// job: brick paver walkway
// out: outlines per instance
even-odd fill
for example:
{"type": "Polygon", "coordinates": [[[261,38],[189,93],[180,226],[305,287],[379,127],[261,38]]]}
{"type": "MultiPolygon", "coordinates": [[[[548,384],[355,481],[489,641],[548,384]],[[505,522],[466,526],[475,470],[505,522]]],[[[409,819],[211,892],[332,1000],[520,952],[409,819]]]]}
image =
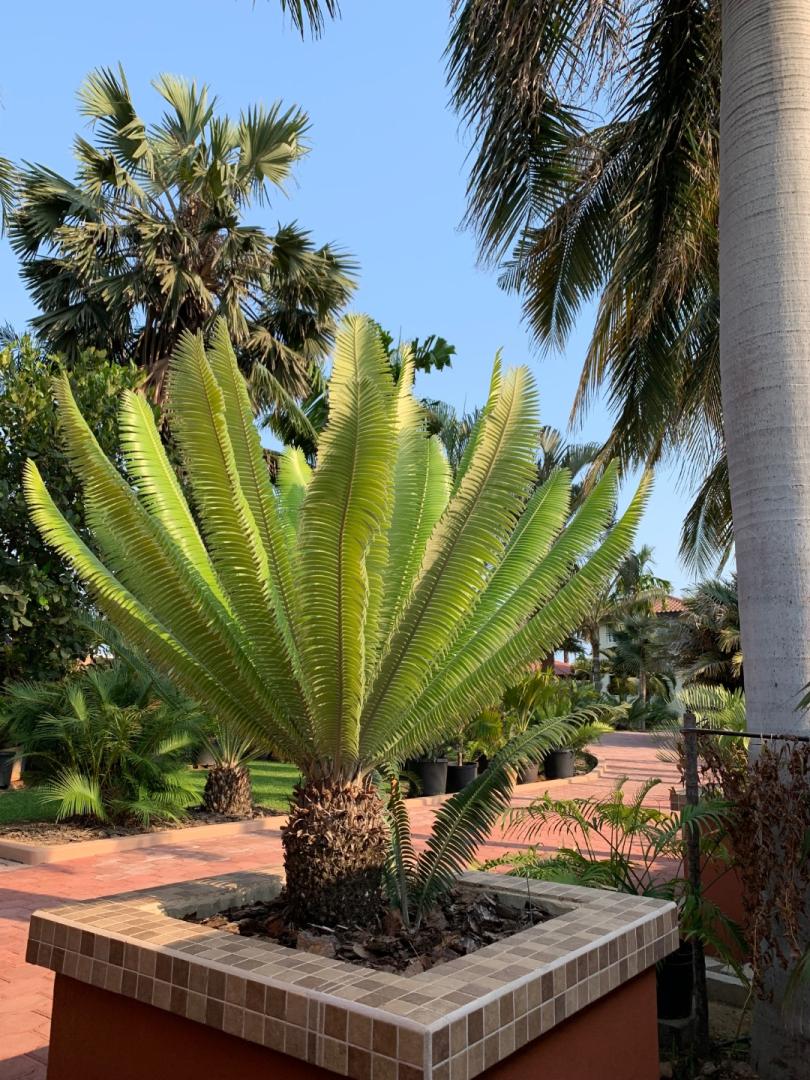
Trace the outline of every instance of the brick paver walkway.
{"type": "MultiPolygon", "coordinates": [[[[31,867],[0,862],[0,1080],[45,1080],[53,974],[24,963],[28,919],[36,908],[54,906],[71,899],[84,899],[238,870],[279,864],[281,852],[280,834],[273,831],[221,839],[195,840],[191,829],[168,847],[76,859],[65,863],[31,867]]],[[[649,776],[660,777],[664,782],[651,793],[650,803],[668,807],[668,788],[677,781],[674,769],[658,760],[653,740],[645,734],[617,733],[604,737],[597,750],[600,772],[574,783],[556,782],[553,791],[557,798],[607,794],[618,776],[628,775],[628,792],[649,776]]],[[[435,809],[421,806],[413,809],[412,822],[417,842],[426,838],[435,809]]],[[[492,857],[517,846],[497,829],[479,857],[492,857]]],[[[552,850],[558,845],[548,836],[541,845],[552,850]]],[[[528,801],[523,789],[518,789],[515,803],[528,801]]]]}

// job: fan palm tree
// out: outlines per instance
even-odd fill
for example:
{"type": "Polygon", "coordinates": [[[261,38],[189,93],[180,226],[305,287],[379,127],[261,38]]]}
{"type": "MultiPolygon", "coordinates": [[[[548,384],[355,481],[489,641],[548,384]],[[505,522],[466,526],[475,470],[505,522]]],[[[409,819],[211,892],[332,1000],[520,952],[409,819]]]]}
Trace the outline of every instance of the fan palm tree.
{"type": "Polygon", "coordinates": [[[609,652],[614,673],[621,676],[630,676],[637,679],[637,695],[642,704],[647,704],[650,681],[655,681],[657,686],[671,681],[671,667],[665,638],[658,618],[648,612],[636,610],[621,620],[613,630],[613,644],[609,652]]]}
{"type": "Polygon", "coordinates": [[[236,121],[218,112],[208,87],[163,74],[153,84],[167,109],[157,125],[148,126],[136,111],[123,70],[97,69],[87,79],[79,91],[80,111],[93,125],[95,143],[78,136],[73,145],[79,168],[73,181],[41,165],[27,165],[18,173],[18,199],[9,217],[9,238],[23,263],[22,276],[40,310],[32,323],[46,343],[69,360],[83,347],[96,346],[145,368],[156,399],[162,399],[168,360],[183,331],[209,328],[216,316],[225,319],[257,405],[262,408],[305,395],[332,341],[336,315],[353,290],[353,263],[331,246],[316,247],[308,233],[294,224],[279,227],[274,236],[242,220],[246,211],[282,188],[297,161],[306,153],[307,115],[295,108],[250,106],[236,121]]]}
{"type": "MultiPolygon", "coordinates": [[[[169,383],[173,431],[187,471],[193,513],[175,479],[145,400],[133,392],[121,401],[121,438],[128,480],[103,455],[73,402],[67,377],[56,385],[70,461],[84,482],[87,517],[99,555],[84,544],[53,504],[33,462],[27,465],[26,489],[33,520],[47,541],[73,565],[105,615],[149,660],[219,719],[297,764],[303,773],[283,836],[288,899],[292,918],[327,923],[351,913],[360,921],[378,914],[387,847],[384,809],[372,780],[376,770],[410,756],[491,704],[578,621],[586,604],[626,553],[647,497],[644,483],[621,519],[605,536],[615,505],[617,471],[611,468],[567,525],[571,479],[561,470],[534,491],[537,395],[527,369],[494,370],[490,396],[454,481],[438,439],[427,435],[411,389],[412,364],[395,384],[375,327],[368,319],[353,316],[339,330],[331,375],[328,423],[321,437],[317,467],[311,471],[298,449],[283,454],[277,495],[269,483],[247,393],[223,322],[218,323],[207,354],[201,336],[184,335],[173,357],[169,383]],[[577,556],[584,561],[573,578],[568,569],[577,556]]],[[[535,755],[561,735],[551,727],[533,733],[522,750],[535,755]]]]}

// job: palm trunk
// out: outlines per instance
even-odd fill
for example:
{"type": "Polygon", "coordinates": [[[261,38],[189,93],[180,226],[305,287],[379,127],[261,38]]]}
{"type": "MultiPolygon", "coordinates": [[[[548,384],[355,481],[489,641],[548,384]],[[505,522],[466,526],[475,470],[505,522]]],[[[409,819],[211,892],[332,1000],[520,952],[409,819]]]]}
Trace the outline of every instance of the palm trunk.
{"type": "MultiPolygon", "coordinates": [[[[747,703],[747,722],[750,730],[808,732],[808,714],[795,711],[800,691],[810,680],[810,4],[805,0],[724,0],[721,135],[720,264],[722,393],[735,531],[747,703]]],[[[794,1031],[778,1010],[786,976],[775,970],[770,979],[775,1001],[756,1005],[752,1049],[755,1066],[763,1080],[784,1080],[806,1074],[810,1040],[794,1031]]]]}
{"type": "Polygon", "coordinates": [[[388,848],[384,806],[374,786],[367,779],[346,783],[310,780],[295,788],[289,819],[282,831],[286,881],[285,894],[289,919],[297,926],[313,924],[331,926],[349,921],[371,927],[381,915],[383,906],[383,874],[388,848]]]}
{"type": "Polygon", "coordinates": [[[601,691],[602,672],[601,671],[601,660],[600,641],[598,632],[590,636],[590,645],[592,652],[592,679],[594,687],[597,691],[601,691]]]}

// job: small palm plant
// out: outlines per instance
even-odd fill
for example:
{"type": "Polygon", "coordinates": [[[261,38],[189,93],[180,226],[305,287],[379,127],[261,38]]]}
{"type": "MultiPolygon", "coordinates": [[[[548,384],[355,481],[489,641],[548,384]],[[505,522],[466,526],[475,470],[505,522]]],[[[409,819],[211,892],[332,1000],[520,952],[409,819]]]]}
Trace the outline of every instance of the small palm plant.
{"type": "Polygon", "coordinates": [[[725,915],[701,890],[693,890],[686,876],[686,837],[690,829],[698,827],[702,855],[726,866],[729,856],[724,844],[731,811],[729,803],[717,798],[707,798],[674,814],[646,805],[647,796],[661,781],[652,777],[630,795],[622,778],[607,796],[558,800],[546,794],[527,805],[509,810],[505,818],[508,828],[525,841],[538,845],[485,863],[486,868],[508,867],[510,874],[532,879],[556,881],[672,900],[678,905],[681,937],[698,940],[712,947],[741,974],[737,957],[747,952],[741,928],[725,915]],[[563,839],[556,853],[546,855],[543,849],[552,835],[563,839]]]}
{"type": "Polygon", "coordinates": [[[188,778],[186,754],[194,739],[196,718],[192,710],[174,710],[156,696],[152,681],[118,660],[108,665],[92,666],[58,683],[16,683],[8,688],[3,706],[26,761],[40,782],[33,786],[46,802],[56,804],[57,820],[76,816],[102,821],[137,822],[145,826],[154,820],[171,821],[183,818],[194,793],[188,778]]]}
{"type": "MultiPolygon", "coordinates": [[[[171,432],[185,463],[190,505],[164,452],[151,411],[141,395],[124,394],[120,408],[125,479],[102,453],[74,403],[66,377],[56,385],[70,460],[84,483],[87,519],[99,556],[84,544],[57,510],[33,462],[28,462],[25,481],[32,517],[47,542],[67,558],[92,593],[100,610],[151,662],[219,719],[301,768],[283,840],[290,919],[301,922],[371,921],[380,912],[388,848],[387,814],[374,782],[375,771],[446,738],[456,722],[492,704],[581,619],[584,609],[628,549],[646,498],[646,482],[612,529],[618,473],[611,467],[569,521],[570,477],[561,469],[536,490],[537,392],[525,367],[503,374],[497,361],[488,400],[453,479],[438,439],[428,436],[412,391],[413,363],[407,360],[396,383],[372,321],[351,316],[338,333],[329,392],[329,415],[314,470],[292,449],[282,455],[277,490],[271,485],[243,379],[223,325],[216,326],[208,353],[200,336],[185,335],[172,359],[169,388],[171,432]]],[[[561,736],[564,725],[550,724],[525,736],[519,753],[537,756],[561,736]]]]}

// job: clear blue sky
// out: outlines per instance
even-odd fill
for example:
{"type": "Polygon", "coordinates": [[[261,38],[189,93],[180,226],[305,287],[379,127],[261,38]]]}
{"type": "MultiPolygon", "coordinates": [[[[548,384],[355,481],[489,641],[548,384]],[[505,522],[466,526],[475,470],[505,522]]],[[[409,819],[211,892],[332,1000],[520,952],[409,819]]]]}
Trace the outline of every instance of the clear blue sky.
{"type": "MultiPolygon", "coordinates": [[[[543,421],[565,429],[589,329],[586,316],[562,356],[542,357],[531,349],[516,299],[499,291],[494,273],[478,268],[473,237],[459,228],[464,211],[467,143],[448,105],[442,54],[447,36],[447,4],[439,0],[342,0],[343,19],[327,26],[323,39],[303,42],[286,24],[274,0],[142,0],[132,6],[103,0],[40,0],[10,5],[3,15],[6,45],[0,79],[0,154],[72,173],[71,141],[84,122],[76,112],[75,91],[92,67],[123,63],[138,109],[148,120],[157,116],[160,101],[148,83],[164,70],[209,83],[224,110],[234,113],[253,102],[281,100],[302,106],[310,115],[312,151],[298,169],[287,196],[253,212],[253,220],[269,227],[295,218],[320,240],[337,242],[356,255],[362,270],[354,308],[371,314],[395,334],[409,337],[440,333],[457,347],[453,369],[421,379],[419,392],[470,407],[483,401],[494,351],[502,346],[506,363],[528,363],[540,382],[543,421]]],[[[657,572],[681,587],[689,580],[677,557],[679,529],[687,499],[675,490],[675,472],[661,471],[639,539],[654,546],[657,572]]],[[[0,241],[0,319],[22,328],[32,311],[6,240],[0,241]]],[[[595,406],[580,437],[602,438],[610,426],[605,409],[595,406]]]]}

